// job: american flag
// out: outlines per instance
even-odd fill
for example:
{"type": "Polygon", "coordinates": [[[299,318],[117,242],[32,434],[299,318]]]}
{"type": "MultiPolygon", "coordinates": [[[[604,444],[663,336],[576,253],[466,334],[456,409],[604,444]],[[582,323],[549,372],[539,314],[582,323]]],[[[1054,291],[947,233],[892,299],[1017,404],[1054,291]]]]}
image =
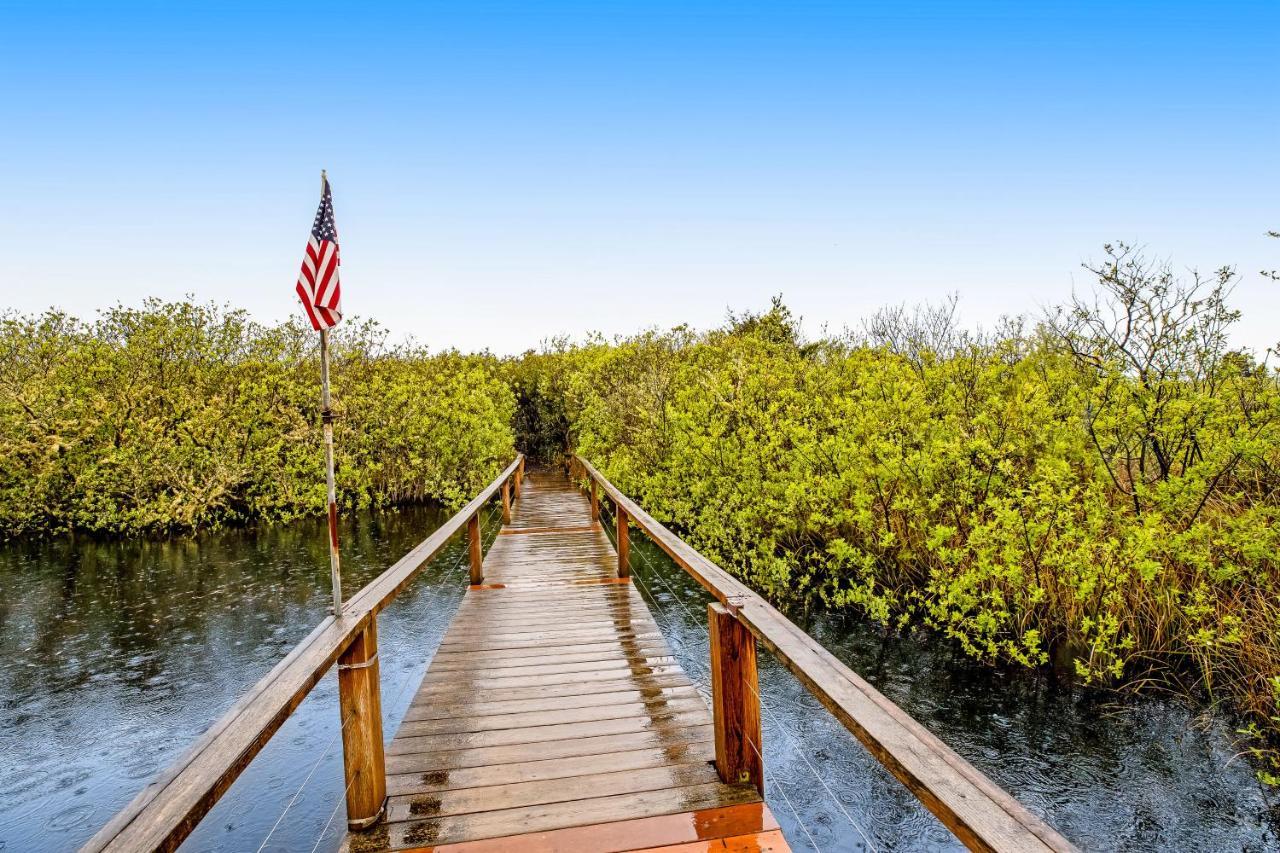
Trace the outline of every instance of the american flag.
{"type": "Polygon", "coordinates": [[[315,330],[321,330],[335,327],[342,317],[339,268],[340,264],[339,249],[330,186],[326,177],[323,182],[322,198],[313,225],[296,287],[296,291],[315,330]]]}

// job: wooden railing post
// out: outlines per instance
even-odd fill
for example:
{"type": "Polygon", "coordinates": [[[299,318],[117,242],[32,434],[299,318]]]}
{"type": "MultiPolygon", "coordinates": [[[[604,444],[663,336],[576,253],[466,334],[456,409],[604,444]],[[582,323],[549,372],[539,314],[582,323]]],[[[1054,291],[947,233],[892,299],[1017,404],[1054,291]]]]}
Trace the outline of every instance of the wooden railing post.
{"type": "Polygon", "coordinates": [[[725,605],[713,601],[708,606],[713,712],[716,765],[721,780],[728,784],[750,782],[762,795],[764,791],[761,720],[757,681],[757,666],[755,640],[750,632],[725,605]]]}
{"type": "Polygon", "coordinates": [[[470,561],[470,583],[477,586],[483,582],[483,557],[479,513],[478,512],[469,517],[467,531],[470,561]]]}
{"type": "Polygon", "coordinates": [[[511,484],[509,479],[503,482],[501,493],[503,520],[504,525],[511,523],[511,484]]]}
{"type": "Polygon", "coordinates": [[[340,656],[338,664],[339,703],[341,713],[348,826],[355,831],[375,824],[383,815],[386,799],[386,777],[380,695],[380,674],[378,658],[376,622],[373,616],[340,656]]]}
{"type": "Polygon", "coordinates": [[[590,496],[591,520],[596,523],[599,519],[600,513],[599,506],[598,487],[594,477],[590,482],[590,496]]]}
{"type": "Polygon", "coordinates": [[[525,462],[522,457],[515,471],[515,495],[517,499],[520,497],[525,466],[525,462]]]}
{"type": "Polygon", "coordinates": [[[629,520],[627,512],[623,507],[616,506],[616,526],[618,561],[618,576],[622,578],[629,577],[630,573],[629,560],[629,520]]]}

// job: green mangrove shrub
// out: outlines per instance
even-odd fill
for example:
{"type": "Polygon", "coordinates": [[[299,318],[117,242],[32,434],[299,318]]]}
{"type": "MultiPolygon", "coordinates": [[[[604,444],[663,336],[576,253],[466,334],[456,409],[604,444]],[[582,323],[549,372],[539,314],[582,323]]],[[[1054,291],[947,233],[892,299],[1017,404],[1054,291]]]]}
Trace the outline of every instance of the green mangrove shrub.
{"type": "MultiPolygon", "coordinates": [[[[0,532],[9,535],[71,529],[116,534],[179,530],[257,519],[282,519],[323,510],[325,499],[319,420],[317,336],[296,323],[267,326],[252,322],[244,312],[154,300],[137,309],[117,307],[86,323],[55,310],[36,317],[9,316],[0,321],[0,532]]],[[[348,322],[335,329],[333,371],[339,499],[347,508],[429,499],[460,505],[512,457],[514,400],[491,358],[387,345],[385,333],[371,322],[348,322]]]]}

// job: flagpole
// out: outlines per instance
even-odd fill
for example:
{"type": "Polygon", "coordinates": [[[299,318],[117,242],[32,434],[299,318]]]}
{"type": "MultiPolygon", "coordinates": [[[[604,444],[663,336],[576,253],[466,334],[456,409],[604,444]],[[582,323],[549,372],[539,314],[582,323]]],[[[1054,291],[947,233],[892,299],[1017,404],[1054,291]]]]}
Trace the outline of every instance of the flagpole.
{"type": "MultiPolygon", "coordinates": [[[[333,438],[333,417],[331,409],[330,378],[329,329],[320,329],[322,396],[322,419],[326,467],[329,543],[334,616],[340,618],[342,614],[342,596],[334,467],[333,438]]],[[[327,181],[326,174],[322,169],[321,192],[322,199],[327,181]]]]}

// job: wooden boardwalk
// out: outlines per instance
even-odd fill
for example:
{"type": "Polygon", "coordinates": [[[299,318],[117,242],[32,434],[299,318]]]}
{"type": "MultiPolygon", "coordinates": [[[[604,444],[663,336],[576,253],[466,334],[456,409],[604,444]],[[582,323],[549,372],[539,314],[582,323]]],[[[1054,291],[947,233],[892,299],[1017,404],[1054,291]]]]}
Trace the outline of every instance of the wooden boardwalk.
{"type": "Polygon", "coordinates": [[[512,515],[484,559],[484,582],[470,587],[400,727],[386,751],[387,820],[366,831],[349,834],[343,847],[353,853],[394,850],[479,851],[788,851],[775,820],[751,784],[722,784],[715,768],[712,718],[706,703],[674,659],[646,605],[627,578],[618,578],[616,553],[600,525],[592,522],[589,500],[558,473],[531,471],[512,515]]]}
{"type": "Polygon", "coordinates": [[[526,459],[521,453],[462,509],[330,614],[83,846],[82,853],[174,853],[326,673],[337,668],[349,853],[407,850],[466,853],[586,851],[673,853],[787,851],[786,841],[758,793],[765,783],[756,649],[763,648],[786,669],[970,850],[1004,853],[1074,853],[1075,847],[747,586],[673,533],[578,455],[568,459],[577,482],[590,490],[590,500],[559,473],[532,472],[523,485],[526,459]],[[392,743],[384,745],[377,640],[377,615],[465,530],[472,583],[392,743]],[[634,525],[716,599],[707,606],[712,712],[683,673],[628,576],[628,532],[634,525]],[[480,514],[500,495],[506,516],[513,496],[519,500],[486,557],[482,552],[480,514]],[[604,499],[614,507],[620,557],[592,514],[604,499]]]}

